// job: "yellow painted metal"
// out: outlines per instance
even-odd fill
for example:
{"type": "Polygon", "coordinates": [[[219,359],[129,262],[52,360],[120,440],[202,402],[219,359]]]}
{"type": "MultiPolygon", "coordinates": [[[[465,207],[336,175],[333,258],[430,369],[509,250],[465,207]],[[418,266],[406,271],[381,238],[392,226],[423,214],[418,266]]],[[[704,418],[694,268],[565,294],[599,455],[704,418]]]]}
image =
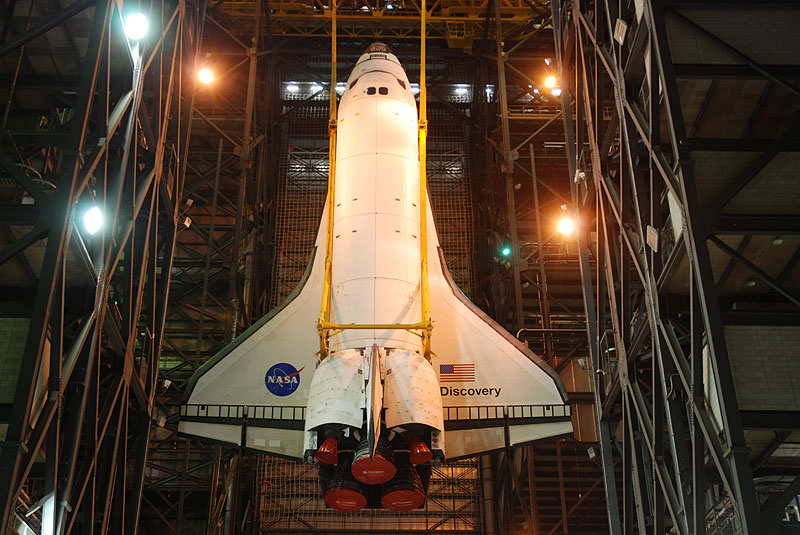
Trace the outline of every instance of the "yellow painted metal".
{"type": "Polygon", "coordinates": [[[432,327],[430,304],[428,273],[427,207],[426,143],[427,133],[426,72],[426,17],[427,13],[426,0],[421,0],[420,12],[421,16],[420,55],[420,94],[418,135],[419,139],[420,204],[420,231],[421,275],[420,284],[422,315],[422,322],[426,324],[426,331],[423,337],[425,358],[430,360],[432,327]]]}
{"type": "Polygon", "coordinates": [[[371,329],[390,330],[394,329],[401,330],[423,330],[428,328],[428,323],[424,321],[410,324],[388,323],[390,324],[356,324],[352,323],[348,324],[342,324],[327,322],[320,322],[320,328],[330,330],[334,329],[342,331],[347,330],[366,330],[371,329]]]}
{"type": "Polygon", "coordinates": [[[320,359],[327,357],[328,342],[327,331],[323,331],[321,326],[330,320],[330,311],[332,268],[332,250],[334,217],[335,173],[337,130],[337,103],[336,90],[337,76],[336,9],[336,0],[331,4],[332,20],[331,44],[332,42],[330,98],[329,137],[329,173],[327,197],[327,221],[324,282],[320,318],[318,322],[318,327],[320,339],[320,359]]]}
{"type": "Polygon", "coordinates": [[[426,146],[427,127],[425,57],[426,1],[422,0],[420,11],[421,29],[421,59],[419,137],[420,191],[421,295],[422,321],[410,324],[340,324],[330,322],[330,312],[332,261],[333,221],[335,181],[336,130],[337,119],[336,114],[336,5],[332,7],[332,64],[330,92],[329,149],[329,175],[328,186],[325,273],[320,317],[317,324],[320,341],[320,359],[327,357],[330,337],[346,330],[365,330],[369,329],[419,331],[418,335],[423,339],[425,357],[430,361],[432,326],[430,306],[428,271],[427,212],[426,146]]]}
{"type": "MultiPolygon", "coordinates": [[[[370,6],[364,3],[340,3],[336,16],[341,26],[337,31],[342,37],[376,40],[383,39],[396,40],[405,39],[414,40],[419,39],[421,9],[416,1],[394,6],[392,10],[387,10],[385,6],[370,6]]],[[[427,39],[446,40],[452,48],[470,49],[474,37],[484,33],[488,0],[445,0],[433,2],[426,12],[427,39]]],[[[330,28],[328,22],[333,15],[326,2],[270,1],[270,19],[272,35],[312,37],[327,36],[330,28]]],[[[538,28],[537,24],[549,25],[548,15],[550,11],[549,3],[542,0],[500,0],[504,34],[521,39],[538,28]]],[[[228,0],[218,8],[232,18],[245,18],[252,21],[253,1],[228,0]]],[[[495,30],[491,23],[488,29],[490,36],[495,30]]]]}

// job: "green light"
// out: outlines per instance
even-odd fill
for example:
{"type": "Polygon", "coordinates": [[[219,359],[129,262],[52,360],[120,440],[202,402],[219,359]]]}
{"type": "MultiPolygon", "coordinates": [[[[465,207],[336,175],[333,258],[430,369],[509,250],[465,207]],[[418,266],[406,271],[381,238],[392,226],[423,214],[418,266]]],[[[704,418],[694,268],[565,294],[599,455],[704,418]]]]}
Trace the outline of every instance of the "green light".
{"type": "Polygon", "coordinates": [[[508,247],[506,247],[502,249],[501,254],[504,256],[509,256],[511,253],[511,249],[508,247]]]}

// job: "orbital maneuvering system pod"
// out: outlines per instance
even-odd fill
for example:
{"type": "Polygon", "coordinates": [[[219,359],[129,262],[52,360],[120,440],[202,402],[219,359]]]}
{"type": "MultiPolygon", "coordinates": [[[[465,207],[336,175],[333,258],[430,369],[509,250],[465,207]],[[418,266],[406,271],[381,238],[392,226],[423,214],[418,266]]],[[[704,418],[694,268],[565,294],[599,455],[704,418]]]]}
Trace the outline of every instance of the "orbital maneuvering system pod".
{"type": "Polygon", "coordinates": [[[184,436],[241,446],[275,455],[319,464],[323,494],[328,506],[347,511],[371,506],[403,511],[423,506],[432,464],[572,433],[570,414],[562,384],[556,372],[468,300],[452,282],[441,253],[427,196],[421,199],[419,128],[414,92],[399,61],[383,43],[369,47],[355,65],[341,98],[335,122],[335,175],[309,267],[300,284],[287,299],[232,342],[194,374],[183,396],[179,431],[184,436]]]}

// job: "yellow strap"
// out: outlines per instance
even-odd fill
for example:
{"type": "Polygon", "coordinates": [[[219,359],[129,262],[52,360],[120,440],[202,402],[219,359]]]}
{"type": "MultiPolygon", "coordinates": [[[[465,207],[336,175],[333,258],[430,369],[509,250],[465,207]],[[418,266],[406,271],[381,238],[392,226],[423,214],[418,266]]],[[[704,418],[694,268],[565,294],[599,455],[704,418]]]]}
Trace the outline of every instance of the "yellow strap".
{"type": "Polygon", "coordinates": [[[337,72],[337,43],[336,0],[331,5],[332,11],[332,23],[331,44],[332,48],[331,65],[331,81],[329,90],[330,98],[329,139],[329,175],[327,197],[327,218],[325,264],[325,271],[320,318],[318,322],[318,327],[320,339],[320,358],[326,358],[328,346],[327,339],[327,332],[321,329],[321,325],[330,320],[331,279],[332,275],[332,250],[334,217],[335,173],[337,130],[337,101],[336,94],[337,72]]]}
{"type": "Polygon", "coordinates": [[[424,338],[424,355],[429,361],[431,352],[431,333],[432,329],[428,277],[428,250],[427,227],[427,192],[426,163],[427,114],[426,93],[426,17],[427,13],[426,0],[421,0],[420,68],[419,144],[420,186],[420,222],[421,288],[422,322],[427,326],[424,338]]]}

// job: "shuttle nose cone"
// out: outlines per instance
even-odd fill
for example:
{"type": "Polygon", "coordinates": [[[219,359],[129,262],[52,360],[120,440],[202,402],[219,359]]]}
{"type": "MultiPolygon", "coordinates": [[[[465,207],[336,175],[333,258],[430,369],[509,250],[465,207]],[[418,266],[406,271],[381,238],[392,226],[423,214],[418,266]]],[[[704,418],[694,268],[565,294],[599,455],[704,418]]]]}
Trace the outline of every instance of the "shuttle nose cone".
{"type": "Polygon", "coordinates": [[[386,44],[379,42],[375,42],[367,47],[363,54],[378,53],[392,53],[391,49],[386,44]]]}

